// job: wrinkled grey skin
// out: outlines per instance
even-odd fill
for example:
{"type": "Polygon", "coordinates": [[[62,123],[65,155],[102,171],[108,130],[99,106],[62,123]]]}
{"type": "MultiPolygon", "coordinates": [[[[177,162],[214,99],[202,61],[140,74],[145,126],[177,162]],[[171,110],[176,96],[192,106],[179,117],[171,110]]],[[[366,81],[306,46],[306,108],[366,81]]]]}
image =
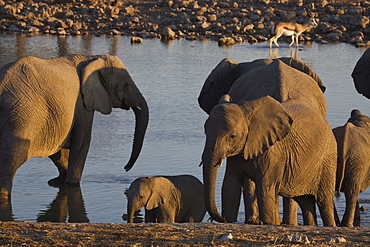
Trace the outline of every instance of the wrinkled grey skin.
{"type": "Polygon", "coordinates": [[[135,180],[130,186],[127,192],[127,196],[128,202],[127,207],[128,223],[133,223],[134,213],[144,206],[145,208],[145,222],[171,223],[178,222],[201,222],[205,214],[206,210],[204,202],[203,184],[196,178],[190,175],[182,175],[178,176],[169,176],[141,177],[135,180]]]}
{"type": "Polygon", "coordinates": [[[350,117],[345,125],[333,129],[337,141],[338,149],[338,164],[336,184],[336,192],[345,192],[346,204],[346,208],[340,225],[351,227],[360,225],[359,219],[358,202],[359,193],[364,191],[370,186],[370,118],[365,115],[362,115],[359,110],[353,110],[350,117]]]}
{"type": "Polygon", "coordinates": [[[146,101],[128,73],[124,65],[117,56],[92,56],[73,55],[45,60],[34,57],[26,57],[4,66],[0,71],[0,198],[9,198],[12,186],[13,178],[18,168],[31,157],[50,157],[58,168],[60,176],[48,182],[53,185],[66,183],[79,184],[91,140],[91,129],[95,110],[105,114],[111,113],[113,107],[128,110],[133,109],[136,119],[135,132],[131,157],[125,169],[130,170],[140,154],[148,122],[148,109],[146,101]]]}
{"type": "Polygon", "coordinates": [[[245,177],[249,177],[255,182],[259,213],[259,219],[265,224],[279,224],[275,209],[277,195],[294,198],[301,207],[305,224],[316,224],[315,201],[318,205],[325,226],[336,226],[334,215],[334,195],[336,164],[336,142],[330,126],[326,120],[326,102],[323,94],[325,87],[318,76],[305,63],[289,58],[280,59],[262,59],[247,63],[239,63],[226,59],[221,61],[208,77],[198,99],[200,106],[210,115],[205,124],[206,142],[202,157],[206,207],[212,218],[220,222],[236,222],[241,192],[245,177]],[[215,201],[215,190],[217,169],[227,157],[226,171],[222,187],[222,216],[218,213],[215,201]]]}

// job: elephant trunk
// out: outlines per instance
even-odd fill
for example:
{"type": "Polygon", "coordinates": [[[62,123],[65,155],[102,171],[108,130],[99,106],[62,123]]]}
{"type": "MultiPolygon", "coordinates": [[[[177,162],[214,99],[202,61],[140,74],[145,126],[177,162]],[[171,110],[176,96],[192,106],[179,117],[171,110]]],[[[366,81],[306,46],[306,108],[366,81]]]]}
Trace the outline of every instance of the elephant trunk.
{"type": "Polygon", "coordinates": [[[137,204],[129,200],[127,204],[127,223],[134,223],[134,218],[135,212],[139,210],[139,208],[135,206],[137,204]]]}
{"type": "Polygon", "coordinates": [[[149,119],[149,112],[147,104],[143,96],[140,93],[140,103],[134,106],[132,106],[132,108],[135,114],[135,131],[133,143],[132,150],[130,158],[128,162],[124,168],[127,172],[128,171],[132,168],[138,157],[141,151],[149,119]]]}
{"type": "Polygon", "coordinates": [[[212,219],[217,221],[220,222],[226,222],[226,221],[218,212],[217,207],[215,201],[215,196],[216,180],[218,167],[222,161],[222,158],[221,161],[214,162],[214,155],[207,155],[208,152],[204,152],[202,160],[203,166],[203,172],[204,192],[204,196],[206,207],[206,208],[212,219]],[[204,158],[208,156],[212,156],[213,157],[206,158],[204,158]]]}

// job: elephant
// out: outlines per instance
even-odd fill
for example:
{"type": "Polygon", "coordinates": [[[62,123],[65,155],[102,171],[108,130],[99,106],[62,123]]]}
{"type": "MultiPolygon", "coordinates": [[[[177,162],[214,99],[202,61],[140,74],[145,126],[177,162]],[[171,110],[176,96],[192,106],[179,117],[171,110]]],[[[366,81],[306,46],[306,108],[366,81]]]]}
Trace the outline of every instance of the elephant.
{"type": "Polygon", "coordinates": [[[337,193],[344,192],[346,201],[345,213],[344,214],[340,226],[349,226],[347,227],[359,226],[359,220],[358,199],[359,193],[365,191],[370,184],[370,117],[363,115],[358,109],[353,109],[350,117],[345,125],[334,128],[333,130],[338,146],[338,164],[336,182],[336,189],[337,193]]]}
{"type": "Polygon", "coordinates": [[[278,59],[258,59],[251,62],[238,63],[229,59],[223,59],[213,70],[207,78],[198,97],[199,106],[209,115],[204,125],[206,137],[202,158],[205,200],[207,211],[213,219],[219,222],[236,222],[243,183],[248,177],[255,182],[258,205],[259,219],[263,224],[280,224],[275,209],[277,195],[295,199],[302,209],[304,224],[317,225],[315,202],[318,205],[324,226],[336,226],[334,199],[337,148],[332,130],[326,119],[325,85],[314,71],[304,63],[292,58],[280,58],[278,59]],[[218,212],[215,200],[216,178],[218,168],[226,157],[226,170],[222,185],[222,217],[218,212]]]}
{"type": "Polygon", "coordinates": [[[19,167],[31,157],[50,157],[59,170],[59,176],[48,182],[52,184],[58,182],[62,184],[79,184],[80,182],[90,143],[93,118],[95,110],[105,114],[110,114],[113,107],[134,111],[136,120],[133,144],[130,159],[125,167],[126,171],[130,170],[136,161],[141,151],[148,123],[149,113],[147,103],[118,56],[104,55],[89,56],[79,55],[70,55],[45,60],[36,57],[28,56],[7,64],[0,69],[0,187],[0,198],[10,198],[14,175],[19,167]]]}
{"type": "Polygon", "coordinates": [[[359,94],[361,94],[367,98],[370,99],[370,48],[368,48],[363,54],[357,62],[351,74],[355,87],[355,88],[359,94]]]}
{"type": "Polygon", "coordinates": [[[189,222],[200,222],[203,220],[206,210],[204,200],[204,195],[203,184],[195,177],[191,175],[181,175],[177,176],[161,176],[141,177],[133,181],[126,193],[128,201],[127,207],[128,223],[133,223],[133,219],[134,213],[144,206],[145,208],[145,222],[169,223],[180,222],[178,223],[189,222]]]}

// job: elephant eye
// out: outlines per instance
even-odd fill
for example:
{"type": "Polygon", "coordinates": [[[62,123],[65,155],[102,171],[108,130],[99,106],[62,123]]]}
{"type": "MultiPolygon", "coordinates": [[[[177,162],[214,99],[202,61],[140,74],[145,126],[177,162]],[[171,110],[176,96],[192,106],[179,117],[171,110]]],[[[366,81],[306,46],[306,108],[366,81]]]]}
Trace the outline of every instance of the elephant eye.
{"type": "Polygon", "coordinates": [[[230,136],[231,140],[232,139],[236,138],[236,136],[237,135],[233,134],[231,135],[230,136]]]}

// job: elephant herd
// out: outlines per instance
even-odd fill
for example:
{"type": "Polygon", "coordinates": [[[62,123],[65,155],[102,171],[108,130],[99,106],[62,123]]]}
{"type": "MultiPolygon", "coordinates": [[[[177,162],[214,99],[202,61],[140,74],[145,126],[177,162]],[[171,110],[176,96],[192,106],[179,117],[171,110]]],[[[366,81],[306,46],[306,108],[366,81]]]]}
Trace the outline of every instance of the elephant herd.
{"type": "MultiPolygon", "coordinates": [[[[301,207],[304,225],[317,225],[316,204],[325,226],[358,226],[359,222],[355,216],[358,211],[358,194],[370,186],[370,133],[370,119],[355,108],[345,125],[332,129],[326,119],[325,85],[314,71],[301,61],[291,58],[261,59],[239,63],[225,58],[214,68],[205,81],[198,98],[199,105],[209,115],[204,125],[206,137],[201,163],[203,170],[203,183],[191,175],[142,177],[135,180],[126,193],[128,200],[128,222],[133,222],[134,212],[145,206],[145,222],[201,222],[207,210],[213,220],[220,222],[236,222],[241,198],[243,194],[246,215],[245,222],[268,224],[297,224],[296,202],[301,207]],[[216,181],[217,170],[226,158],[226,170],[222,185],[222,211],[220,215],[215,201],[216,181]],[[335,192],[345,192],[346,207],[343,219],[339,222],[334,203],[335,192]],[[278,201],[279,195],[284,197],[284,218],[282,222],[279,216],[278,201]]],[[[71,55],[45,60],[29,56],[8,64],[0,69],[0,200],[9,200],[16,170],[31,157],[49,157],[58,168],[59,176],[49,181],[49,185],[76,184],[80,182],[90,143],[93,117],[95,110],[108,115],[114,107],[134,111],[136,120],[132,152],[125,169],[130,170],[140,154],[149,119],[147,103],[118,56],[98,56],[71,55]]],[[[357,91],[370,99],[370,48],[358,61],[352,74],[357,91]]]]}

